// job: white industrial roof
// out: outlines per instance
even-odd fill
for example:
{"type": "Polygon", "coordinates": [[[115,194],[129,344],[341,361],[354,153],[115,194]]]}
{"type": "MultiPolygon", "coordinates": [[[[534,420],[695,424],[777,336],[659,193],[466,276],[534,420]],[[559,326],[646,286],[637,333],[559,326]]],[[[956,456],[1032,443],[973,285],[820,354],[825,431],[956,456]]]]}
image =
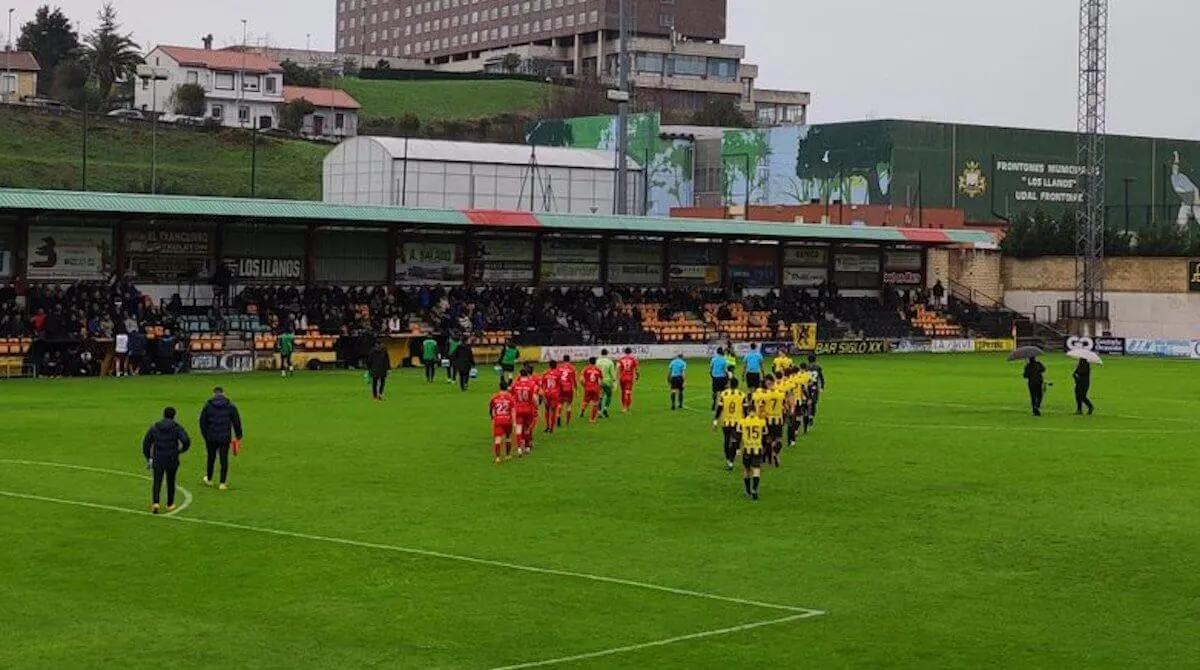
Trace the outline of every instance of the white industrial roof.
{"type": "MultiPolygon", "coordinates": [[[[600,150],[522,145],[381,137],[360,136],[343,142],[373,142],[382,148],[396,160],[406,159],[417,161],[448,161],[487,164],[530,165],[532,150],[540,167],[561,167],[616,170],[614,152],[600,150]]],[[[630,158],[627,165],[630,170],[641,170],[640,166],[630,158]]]]}

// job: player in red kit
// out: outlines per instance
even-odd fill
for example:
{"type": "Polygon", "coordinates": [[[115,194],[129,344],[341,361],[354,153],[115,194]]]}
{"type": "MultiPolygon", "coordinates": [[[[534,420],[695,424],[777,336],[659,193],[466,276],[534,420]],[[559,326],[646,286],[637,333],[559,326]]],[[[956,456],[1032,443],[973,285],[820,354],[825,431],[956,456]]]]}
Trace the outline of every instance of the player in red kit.
{"type": "Polygon", "coordinates": [[[618,377],[621,393],[622,412],[626,413],[630,411],[632,404],[634,382],[639,378],[638,367],[638,361],[632,354],[632,348],[626,347],[623,356],[617,361],[618,377]]]}
{"type": "Polygon", "coordinates": [[[549,434],[554,432],[557,423],[560,406],[560,380],[556,362],[550,361],[548,370],[540,378],[540,385],[543,402],[544,416],[546,424],[545,432],[549,434]]]}
{"type": "Polygon", "coordinates": [[[581,407],[580,417],[582,418],[586,412],[589,405],[592,407],[590,419],[590,423],[596,423],[599,411],[603,373],[596,365],[596,358],[592,357],[581,373],[583,384],[584,395],[581,407]]]}
{"type": "Polygon", "coordinates": [[[532,447],[532,434],[537,416],[537,402],[539,391],[538,385],[532,377],[532,371],[528,366],[521,370],[520,376],[511,385],[509,390],[515,400],[514,410],[517,451],[518,457],[528,454],[532,447]]]}
{"type": "Polygon", "coordinates": [[[508,391],[509,385],[503,378],[500,383],[500,391],[491,397],[489,405],[489,412],[492,422],[495,463],[502,463],[501,448],[503,443],[505,457],[511,457],[512,445],[512,438],[515,422],[515,416],[516,398],[508,391]]]}
{"type": "Polygon", "coordinates": [[[559,403],[558,424],[561,425],[565,416],[565,422],[569,426],[573,414],[575,390],[577,385],[577,374],[569,355],[566,355],[554,370],[557,374],[559,382],[559,403]]]}

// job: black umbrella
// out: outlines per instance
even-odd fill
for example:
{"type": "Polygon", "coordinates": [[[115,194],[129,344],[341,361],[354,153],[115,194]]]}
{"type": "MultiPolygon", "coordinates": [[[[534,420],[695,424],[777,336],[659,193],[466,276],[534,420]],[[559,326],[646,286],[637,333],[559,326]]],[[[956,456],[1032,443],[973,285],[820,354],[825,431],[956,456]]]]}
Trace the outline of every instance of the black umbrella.
{"type": "Polygon", "coordinates": [[[1024,360],[1044,355],[1044,351],[1038,347],[1034,346],[1024,346],[1017,349],[1010,353],[1006,359],[1008,361],[1024,360]]]}

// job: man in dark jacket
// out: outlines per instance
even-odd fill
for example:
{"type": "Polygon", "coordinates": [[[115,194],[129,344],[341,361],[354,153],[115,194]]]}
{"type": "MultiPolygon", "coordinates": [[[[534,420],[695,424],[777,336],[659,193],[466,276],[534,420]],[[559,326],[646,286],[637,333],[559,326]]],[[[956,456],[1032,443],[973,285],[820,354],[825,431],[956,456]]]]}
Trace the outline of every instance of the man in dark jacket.
{"type": "Polygon", "coordinates": [[[391,366],[389,354],[381,342],[375,346],[368,358],[368,370],[371,381],[373,399],[377,402],[383,401],[387,378],[391,366]]]}
{"type": "Polygon", "coordinates": [[[160,509],[160,497],[164,477],[167,485],[167,512],[175,511],[176,477],[180,463],[179,456],[190,448],[190,438],[182,426],[175,422],[176,410],[172,407],[166,407],[163,413],[163,419],[157,422],[150,427],[143,440],[142,449],[148,468],[152,470],[152,513],[158,514],[160,509]]]}
{"type": "Polygon", "coordinates": [[[219,490],[227,490],[229,454],[232,443],[239,447],[243,435],[241,419],[237,407],[225,396],[222,387],[215,387],[213,391],[213,396],[205,405],[199,417],[200,431],[206,445],[207,454],[206,473],[203,483],[208,486],[212,486],[215,461],[220,458],[220,473],[219,490]]]}
{"type": "Polygon", "coordinates": [[[1030,357],[1024,369],[1023,376],[1027,380],[1033,416],[1041,416],[1040,409],[1044,398],[1045,386],[1044,375],[1046,370],[1045,366],[1034,357],[1030,357]]]}
{"type": "Polygon", "coordinates": [[[1083,407],[1086,406],[1088,415],[1094,414],[1094,406],[1088,396],[1090,388],[1090,378],[1091,372],[1090,363],[1086,360],[1080,359],[1073,375],[1075,383],[1075,396],[1077,408],[1076,415],[1083,414],[1083,407]]]}
{"type": "Polygon", "coordinates": [[[451,366],[458,378],[461,391],[467,391],[471,370],[475,367],[475,362],[472,349],[468,342],[463,339],[455,349],[451,362],[451,366]]]}

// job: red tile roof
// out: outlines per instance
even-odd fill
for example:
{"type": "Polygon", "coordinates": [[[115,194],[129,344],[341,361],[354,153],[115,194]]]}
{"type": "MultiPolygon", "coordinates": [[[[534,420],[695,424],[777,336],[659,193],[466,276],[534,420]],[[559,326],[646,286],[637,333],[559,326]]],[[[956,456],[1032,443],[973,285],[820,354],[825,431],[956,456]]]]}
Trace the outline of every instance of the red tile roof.
{"type": "Polygon", "coordinates": [[[16,51],[0,51],[0,69],[9,69],[19,71],[40,71],[40,67],[35,57],[30,52],[16,51]]]}
{"type": "Polygon", "coordinates": [[[282,72],[281,65],[262,55],[248,52],[243,55],[240,51],[213,50],[161,45],[157,48],[183,66],[200,67],[214,70],[227,71],[243,71],[255,73],[282,72]]]}
{"type": "Polygon", "coordinates": [[[308,87],[283,86],[283,95],[285,102],[289,102],[300,99],[306,99],[318,108],[360,109],[361,105],[356,100],[343,90],[339,89],[328,89],[308,87]]]}

